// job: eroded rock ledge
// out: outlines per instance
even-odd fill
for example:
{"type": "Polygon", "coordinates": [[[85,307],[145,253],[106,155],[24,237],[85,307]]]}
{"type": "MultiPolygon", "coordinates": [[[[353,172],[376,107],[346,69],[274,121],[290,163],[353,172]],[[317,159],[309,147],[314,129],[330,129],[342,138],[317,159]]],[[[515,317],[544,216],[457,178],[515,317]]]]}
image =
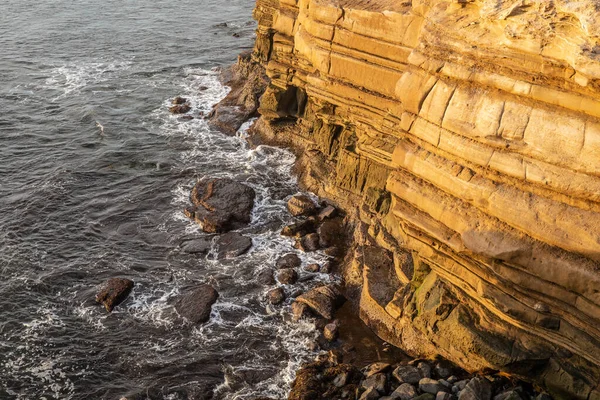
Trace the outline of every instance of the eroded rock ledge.
{"type": "Polygon", "coordinates": [[[264,66],[270,81],[261,99],[254,139],[290,145],[301,155],[299,172],[306,188],[335,201],[353,217],[357,227],[353,253],[348,256],[344,276],[349,295],[358,306],[362,319],[386,340],[421,358],[439,354],[470,371],[492,369],[528,377],[542,384],[559,399],[600,399],[600,8],[595,1],[493,0],[258,0],[254,15],[260,24],[251,63],[264,66]]]}

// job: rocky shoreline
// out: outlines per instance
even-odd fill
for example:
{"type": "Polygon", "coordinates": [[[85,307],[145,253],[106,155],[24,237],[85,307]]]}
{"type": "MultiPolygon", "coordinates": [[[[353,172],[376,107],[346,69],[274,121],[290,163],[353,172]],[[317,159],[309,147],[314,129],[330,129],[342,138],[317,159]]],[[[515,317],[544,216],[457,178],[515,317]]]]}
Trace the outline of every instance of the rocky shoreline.
{"type": "MultiPolygon", "coordinates": [[[[270,288],[265,299],[273,306],[280,306],[287,297],[293,299],[290,312],[292,320],[311,319],[321,332],[317,341],[311,344],[311,349],[319,354],[314,361],[306,364],[297,372],[288,400],[330,399],[373,400],[381,399],[420,400],[544,400],[552,398],[530,384],[513,377],[490,371],[486,375],[470,374],[441,358],[406,360],[406,355],[366,364],[356,354],[357,343],[346,342],[340,338],[340,331],[347,329],[346,324],[354,324],[358,321],[339,318],[335,313],[348,299],[348,288],[334,284],[318,286],[304,293],[294,289],[300,269],[313,273],[339,274],[341,264],[348,261],[355,223],[352,216],[329,200],[317,199],[310,195],[300,194],[289,198],[287,209],[297,221],[282,228],[281,235],[295,239],[294,248],[304,252],[321,250],[330,257],[326,263],[304,265],[295,253],[283,254],[276,262],[273,269],[264,271],[259,277],[260,282],[270,288]]],[[[245,253],[251,246],[250,239],[234,231],[249,223],[255,195],[252,189],[233,180],[204,177],[197,182],[190,194],[191,206],[184,210],[185,215],[199,224],[204,232],[217,234],[217,258],[234,258],[245,253]]],[[[225,73],[229,78],[226,84],[233,87],[229,96],[216,106],[208,117],[213,125],[226,132],[235,132],[248,117],[256,115],[260,96],[265,87],[256,87],[257,82],[264,83],[263,71],[248,54],[240,56],[238,63],[225,73]],[[250,100],[245,96],[250,92],[255,98],[250,100]]],[[[180,296],[175,307],[180,315],[194,324],[203,323],[209,320],[212,306],[220,295],[211,285],[203,284],[180,296]]],[[[113,278],[106,282],[96,297],[96,301],[103,304],[108,312],[127,298],[135,283],[127,279],[113,278]]],[[[196,254],[208,253],[212,245],[212,239],[198,239],[182,243],[183,251],[196,254]]],[[[281,146],[281,141],[267,140],[255,130],[248,141],[254,145],[267,142],[281,146]]],[[[182,109],[186,104],[185,98],[175,98],[171,112],[185,115],[190,109],[182,109]]],[[[390,346],[382,341],[376,353],[389,351],[390,346]]],[[[350,305],[353,313],[357,314],[356,306],[350,305]]],[[[255,400],[273,400],[258,396],[255,400]]],[[[297,168],[302,167],[300,156],[297,168]]]]}

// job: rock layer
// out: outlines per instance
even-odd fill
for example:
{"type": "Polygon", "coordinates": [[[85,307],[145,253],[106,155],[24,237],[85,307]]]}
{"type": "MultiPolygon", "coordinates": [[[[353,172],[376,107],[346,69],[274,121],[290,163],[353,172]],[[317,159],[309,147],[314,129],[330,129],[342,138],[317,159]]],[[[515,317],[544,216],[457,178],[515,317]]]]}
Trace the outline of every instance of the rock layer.
{"type": "Polygon", "coordinates": [[[600,399],[600,46],[600,8],[595,1],[489,0],[258,0],[254,15],[259,24],[252,60],[264,66],[270,82],[261,100],[255,133],[261,140],[292,145],[299,151],[302,183],[313,192],[334,200],[356,220],[355,250],[344,271],[347,287],[363,318],[381,337],[417,356],[440,354],[470,371],[492,369],[526,376],[546,386],[557,398],[600,399]]]}

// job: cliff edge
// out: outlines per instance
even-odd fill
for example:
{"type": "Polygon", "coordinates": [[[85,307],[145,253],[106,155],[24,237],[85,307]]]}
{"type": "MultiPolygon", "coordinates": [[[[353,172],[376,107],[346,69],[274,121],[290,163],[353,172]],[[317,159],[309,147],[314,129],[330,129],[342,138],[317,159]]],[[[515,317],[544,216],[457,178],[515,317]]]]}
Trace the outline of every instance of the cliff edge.
{"type": "Polygon", "coordinates": [[[259,24],[252,62],[265,68],[269,81],[260,103],[256,134],[266,141],[290,145],[299,151],[301,180],[308,189],[335,201],[353,216],[356,228],[352,250],[342,270],[350,298],[356,303],[362,319],[382,338],[416,356],[441,355],[470,371],[492,369],[528,377],[546,387],[556,398],[600,400],[600,6],[596,1],[540,0],[257,0],[255,16],[259,24]]]}

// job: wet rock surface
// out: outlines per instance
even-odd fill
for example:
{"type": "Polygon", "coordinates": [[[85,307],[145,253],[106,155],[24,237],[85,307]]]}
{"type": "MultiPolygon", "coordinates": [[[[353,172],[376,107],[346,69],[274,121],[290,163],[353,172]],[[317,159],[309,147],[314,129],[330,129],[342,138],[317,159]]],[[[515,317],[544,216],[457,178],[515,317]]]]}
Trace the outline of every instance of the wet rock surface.
{"type": "Polygon", "coordinates": [[[220,259],[237,257],[247,252],[252,246],[252,239],[237,232],[229,232],[218,237],[216,244],[217,250],[217,258],[220,259]]]}
{"type": "Polygon", "coordinates": [[[197,221],[205,232],[216,233],[221,233],[240,228],[249,223],[251,218],[251,214],[254,204],[255,193],[253,189],[243,184],[228,178],[212,178],[206,177],[199,180],[192,190],[190,197],[193,206],[186,209],[186,214],[197,221]]]}
{"type": "Polygon", "coordinates": [[[125,300],[133,289],[134,282],[128,279],[122,278],[111,278],[106,282],[98,293],[97,293],[95,298],[96,302],[100,303],[105,307],[106,311],[111,312],[114,308],[125,300]]]}
{"type": "Polygon", "coordinates": [[[289,253],[279,258],[276,262],[276,266],[278,269],[291,268],[297,268],[301,266],[302,262],[300,258],[295,254],[293,253],[289,253]]]}
{"type": "Polygon", "coordinates": [[[212,306],[217,300],[219,296],[218,292],[210,285],[204,284],[192,290],[188,293],[182,296],[176,303],[175,308],[180,315],[193,323],[203,323],[209,320],[212,306]]]}

